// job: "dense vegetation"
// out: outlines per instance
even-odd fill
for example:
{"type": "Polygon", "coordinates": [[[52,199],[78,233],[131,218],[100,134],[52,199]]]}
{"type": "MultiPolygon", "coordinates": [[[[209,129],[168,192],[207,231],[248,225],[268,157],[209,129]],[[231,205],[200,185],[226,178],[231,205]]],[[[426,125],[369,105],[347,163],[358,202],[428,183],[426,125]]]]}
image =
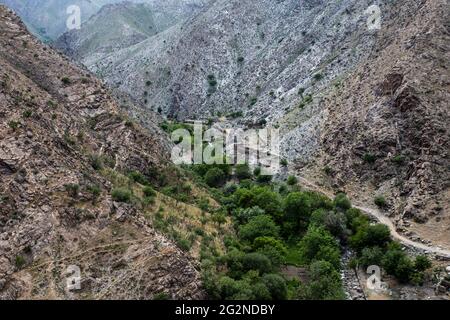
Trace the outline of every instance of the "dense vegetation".
{"type": "Polygon", "coordinates": [[[378,265],[383,267],[387,273],[396,277],[401,281],[419,284],[423,281],[423,271],[431,266],[426,257],[420,256],[413,262],[402,250],[399,244],[391,240],[389,229],[385,225],[371,223],[368,217],[353,207],[345,194],[340,194],[333,200],[314,192],[302,190],[294,177],[289,177],[286,183],[276,183],[260,175],[258,168],[252,172],[245,164],[233,167],[226,165],[207,166],[201,165],[188,168],[194,173],[199,182],[211,187],[211,192],[221,204],[220,212],[231,217],[235,227],[235,235],[226,237],[225,242],[227,250],[223,255],[209,252],[204,246],[201,254],[205,287],[212,298],[219,299],[345,299],[340,274],[341,266],[341,251],[348,246],[356,252],[356,257],[351,261],[352,267],[361,266],[378,265]],[[284,265],[292,265],[306,269],[307,281],[287,280],[282,271],[284,265]]]}

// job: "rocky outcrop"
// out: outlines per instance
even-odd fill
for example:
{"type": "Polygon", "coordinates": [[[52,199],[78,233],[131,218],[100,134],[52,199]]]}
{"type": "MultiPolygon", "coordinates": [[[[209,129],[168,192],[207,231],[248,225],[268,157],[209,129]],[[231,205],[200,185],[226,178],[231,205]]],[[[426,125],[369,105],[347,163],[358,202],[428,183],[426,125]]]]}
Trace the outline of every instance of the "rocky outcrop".
{"type": "Polygon", "coordinates": [[[34,39],[16,15],[0,5],[0,236],[0,299],[34,298],[53,299],[131,299],[151,299],[161,294],[174,298],[195,299],[203,296],[197,264],[173,243],[153,229],[138,207],[133,207],[113,202],[110,193],[112,184],[108,175],[99,170],[100,163],[107,172],[119,174],[134,170],[148,173],[148,179],[156,178],[150,174],[164,169],[168,162],[168,147],[164,136],[155,125],[144,129],[120,113],[118,105],[100,80],[69,62],[66,58],[34,39]],[[81,290],[68,290],[67,281],[72,280],[69,266],[80,267],[81,290]]]}

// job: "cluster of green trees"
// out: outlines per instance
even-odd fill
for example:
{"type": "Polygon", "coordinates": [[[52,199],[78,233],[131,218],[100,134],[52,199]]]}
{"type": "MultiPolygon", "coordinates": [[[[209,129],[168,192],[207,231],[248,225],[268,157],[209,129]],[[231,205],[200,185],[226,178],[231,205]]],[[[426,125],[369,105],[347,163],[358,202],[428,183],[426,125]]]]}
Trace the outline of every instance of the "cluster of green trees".
{"type": "Polygon", "coordinates": [[[389,230],[385,225],[371,223],[368,217],[352,206],[345,194],[338,194],[333,201],[318,193],[301,190],[296,184],[297,180],[290,176],[285,183],[276,183],[260,178],[260,170],[255,170],[252,174],[247,166],[238,166],[233,169],[228,166],[201,166],[194,169],[209,184],[213,171],[220,177],[220,184],[211,184],[217,187],[221,187],[218,198],[222,205],[222,210],[231,216],[235,224],[236,236],[226,240],[227,253],[217,256],[202,252],[205,288],[213,298],[222,299],[345,299],[340,275],[341,263],[341,251],[344,246],[350,247],[358,254],[351,264],[367,267],[374,264],[383,267],[387,273],[396,277],[401,281],[419,284],[423,281],[423,271],[430,267],[430,261],[425,257],[419,255],[414,262],[401,250],[401,246],[391,239],[389,230]],[[280,270],[287,264],[295,264],[307,269],[308,280],[305,284],[298,281],[287,281],[280,270]],[[296,262],[290,261],[289,254],[292,250],[298,258],[296,262]],[[231,177],[233,172],[237,182],[226,182],[231,177]]]}

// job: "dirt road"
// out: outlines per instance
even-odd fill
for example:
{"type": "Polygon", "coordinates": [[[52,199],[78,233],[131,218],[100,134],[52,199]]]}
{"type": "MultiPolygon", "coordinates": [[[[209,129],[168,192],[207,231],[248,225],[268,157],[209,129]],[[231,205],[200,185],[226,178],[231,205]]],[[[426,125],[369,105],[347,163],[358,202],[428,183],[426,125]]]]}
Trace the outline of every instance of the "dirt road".
{"type": "MultiPolygon", "coordinates": [[[[392,237],[399,242],[408,247],[420,250],[427,253],[431,253],[437,256],[446,258],[450,258],[450,250],[449,250],[434,246],[429,246],[422,243],[416,242],[398,233],[395,226],[391,220],[380,211],[372,208],[368,208],[354,202],[352,206],[356,208],[379,221],[379,223],[386,225],[390,230],[392,237]]],[[[302,177],[298,177],[300,183],[306,187],[310,189],[321,193],[333,199],[335,195],[329,191],[322,188],[316,185],[310,181],[302,177]]]]}

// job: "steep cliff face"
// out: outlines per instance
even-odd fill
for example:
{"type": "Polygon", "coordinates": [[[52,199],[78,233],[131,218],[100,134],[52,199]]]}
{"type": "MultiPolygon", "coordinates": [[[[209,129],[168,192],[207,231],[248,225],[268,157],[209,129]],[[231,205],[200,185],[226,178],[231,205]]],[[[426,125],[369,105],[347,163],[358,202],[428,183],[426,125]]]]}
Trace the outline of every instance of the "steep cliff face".
{"type": "Polygon", "coordinates": [[[174,298],[198,298],[202,296],[198,272],[194,261],[164,236],[155,231],[144,215],[145,203],[139,203],[141,188],[137,185],[132,186],[134,194],[132,203],[120,202],[120,195],[112,198],[111,190],[130,170],[148,173],[148,179],[158,179],[155,173],[164,170],[168,162],[168,147],[159,128],[151,127],[144,130],[121,114],[117,105],[101,81],[70,63],[67,59],[36,40],[28,33],[18,17],[0,5],[0,235],[0,298],[108,298],[125,299],[134,298],[151,299],[157,294],[163,293],[174,298]],[[77,265],[81,270],[82,291],[67,291],[66,281],[69,276],[66,272],[69,265],[77,265]]]}
{"type": "Polygon", "coordinates": [[[366,195],[371,203],[376,196],[384,196],[387,201],[386,207],[398,223],[400,229],[410,229],[421,237],[450,247],[449,170],[449,127],[450,119],[448,102],[450,97],[448,68],[450,39],[449,34],[449,4],[445,1],[398,1],[391,9],[391,19],[384,19],[375,47],[368,59],[346,78],[340,87],[329,91],[323,98],[325,120],[321,138],[320,165],[315,167],[329,167],[331,174],[327,180],[339,187],[344,187],[355,194],[366,195]]]}
{"type": "MultiPolygon", "coordinates": [[[[92,54],[92,59],[82,60],[91,70],[104,77],[107,82],[132,95],[136,101],[144,102],[149,109],[161,108],[165,114],[182,119],[193,117],[215,117],[218,113],[227,114],[240,111],[248,115],[251,121],[257,121],[264,117],[277,118],[287,109],[298,105],[298,89],[307,88],[305,95],[311,92],[310,86],[322,87],[335,77],[355,64],[363,56],[368,54],[375,38],[373,34],[367,32],[365,11],[370,1],[228,1],[220,0],[211,3],[189,19],[134,46],[106,55],[92,54]]],[[[70,53],[73,48],[69,47],[66,52],[70,53]]],[[[88,37],[79,41],[90,41],[88,37]]]]}

